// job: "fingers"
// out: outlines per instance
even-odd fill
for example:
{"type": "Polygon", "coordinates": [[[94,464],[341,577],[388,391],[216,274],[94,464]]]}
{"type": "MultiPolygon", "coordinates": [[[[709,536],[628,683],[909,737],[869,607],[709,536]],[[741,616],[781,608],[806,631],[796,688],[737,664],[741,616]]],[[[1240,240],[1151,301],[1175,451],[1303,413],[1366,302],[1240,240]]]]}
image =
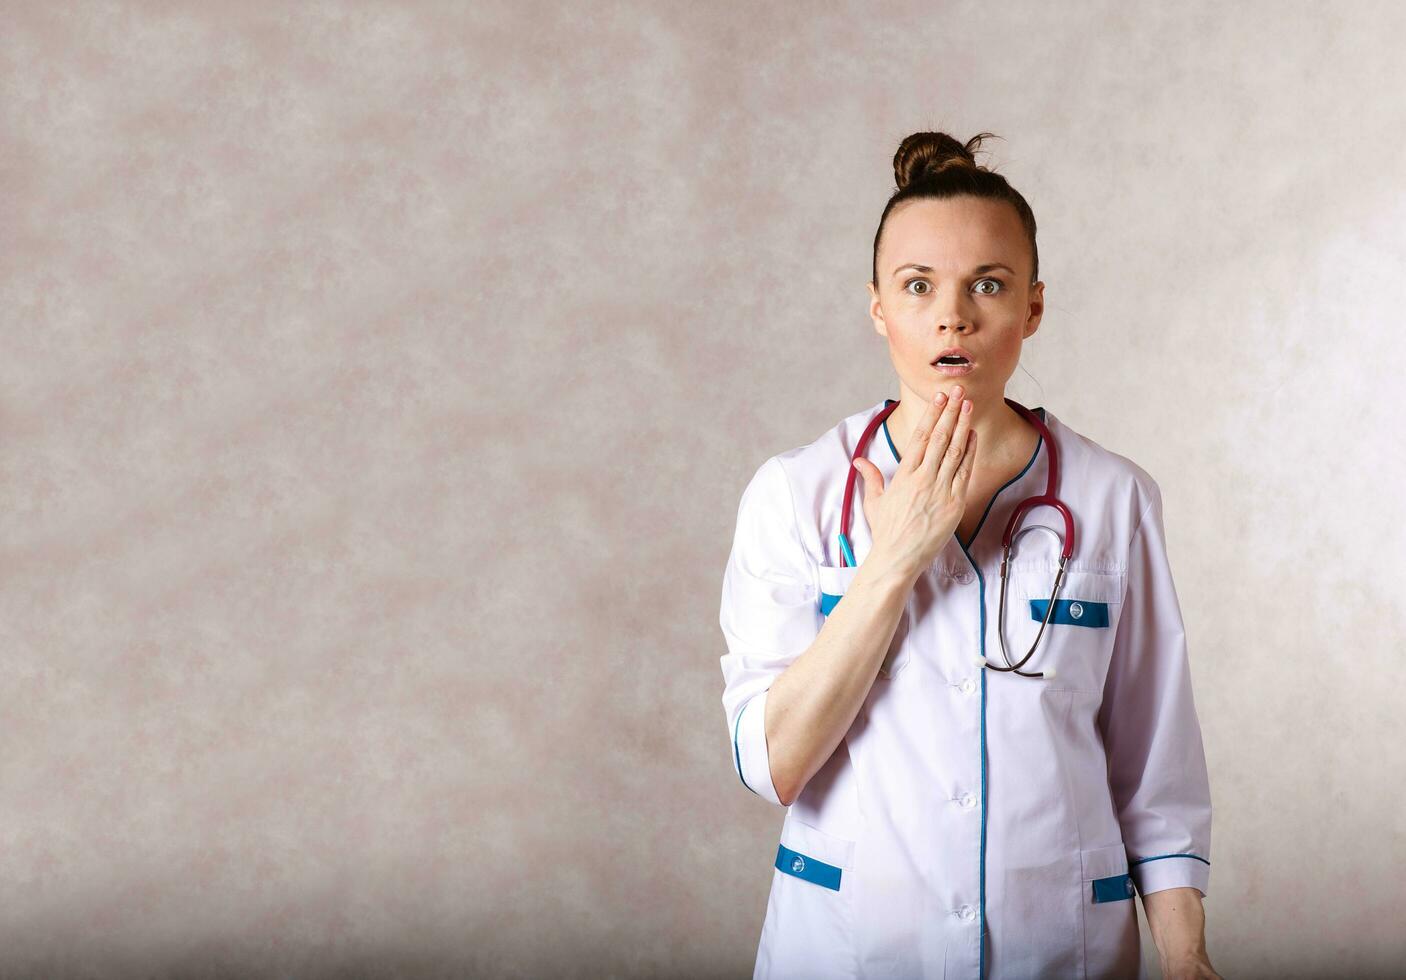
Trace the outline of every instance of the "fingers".
{"type": "MultiPolygon", "coordinates": [[[[939,447],[933,444],[940,438],[944,438],[950,427],[943,429],[944,420],[955,417],[957,409],[960,405],[961,387],[957,385],[950,398],[945,392],[939,391],[929,406],[922,419],[910,435],[909,446],[905,449],[903,459],[905,463],[912,458],[914,470],[920,468],[933,452],[940,453],[945,447],[945,443],[939,447]]],[[[936,474],[936,465],[927,468],[930,474],[936,474]]]]}
{"type": "Polygon", "coordinates": [[[862,482],[862,489],[861,506],[864,512],[865,518],[872,530],[873,524],[871,507],[884,492],[884,478],[882,472],[870,461],[862,457],[855,457],[854,464],[860,475],[862,482]]]}
{"type": "MultiPolygon", "coordinates": [[[[964,401],[962,385],[954,387],[932,431],[928,435],[924,456],[918,465],[931,478],[935,479],[951,443],[955,428],[960,424],[961,414],[960,409],[964,401]]],[[[965,429],[961,437],[965,439],[965,429]]],[[[962,444],[958,443],[959,450],[962,444]]]]}
{"type": "Polygon", "coordinates": [[[869,460],[863,457],[856,457],[853,462],[861,477],[863,495],[865,499],[883,494],[884,489],[884,478],[882,472],[869,460]]]}
{"type": "Polygon", "coordinates": [[[910,434],[908,441],[903,450],[900,467],[911,471],[917,468],[924,458],[924,451],[934,425],[946,406],[946,396],[944,392],[939,391],[933,400],[929,401],[923,415],[910,434]]]}
{"type": "MultiPolygon", "coordinates": [[[[936,471],[936,478],[940,485],[950,485],[957,468],[967,451],[967,440],[970,427],[972,404],[969,400],[962,400],[960,410],[955,413],[955,423],[949,426],[944,414],[943,425],[950,433],[943,451],[939,452],[937,446],[941,440],[935,436],[932,445],[932,450],[937,457],[934,461],[936,471]]],[[[954,391],[954,399],[958,397],[954,391]]]]}
{"type": "Polygon", "coordinates": [[[977,431],[970,430],[966,439],[966,448],[952,482],[951,494],[954,498],[965,499],[967,490],[974,467],[976,453],[977,431]]]}

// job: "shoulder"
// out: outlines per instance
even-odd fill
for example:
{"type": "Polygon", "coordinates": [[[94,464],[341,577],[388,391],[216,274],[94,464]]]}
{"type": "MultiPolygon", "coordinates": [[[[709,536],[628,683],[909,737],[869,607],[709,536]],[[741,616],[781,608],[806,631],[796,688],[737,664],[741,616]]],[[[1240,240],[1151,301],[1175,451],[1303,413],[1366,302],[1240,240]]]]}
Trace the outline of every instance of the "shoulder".
{"type": "Polygon", "coordinates": [[[1053,438],[1057,440],[1061,454],[1062,476],[1085,486],[1103,488],[1109,505],[1126,509],[1135,526],[1138,518],[1154,503],[1160,507],[1161,493],[1157,478],[1128,456],[1108,448],[1089,436],[1076,430],[1046,409],[1046,420],[1053,438]]]}
{"type": "MultiPolygon", "coordinates": [[[[847,477],[847,471],[865,429],[885,406],[886,399],[849,415],[808,443],[782,452],[773,457],[792,485],[802,492],[808,492],[837,475],[842,479],[847,477]]],[[[882,434],[876,432],[870,439],[882,439],[882,434]]]]}
{"type": "MultiPolygon", "coordinates": [[[[792,507],[799,499],[813,499],[821,487],[835,479],[845,479],[854,451],[866,427],[887,402],[882,401],[847,416],[806,444],[783,450],[768,458],[756,469],[744,493],[744,502],[748,495],[763,497],[778,506],[783,502],[792,507]]],[[[880,433],[872,438],[882,438],[880,433]]]]}

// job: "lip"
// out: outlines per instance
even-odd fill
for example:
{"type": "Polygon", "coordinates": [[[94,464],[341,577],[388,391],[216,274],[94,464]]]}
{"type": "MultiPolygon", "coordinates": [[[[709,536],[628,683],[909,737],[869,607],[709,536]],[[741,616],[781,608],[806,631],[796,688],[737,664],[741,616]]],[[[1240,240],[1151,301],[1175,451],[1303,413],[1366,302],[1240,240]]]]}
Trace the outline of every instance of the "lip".
{"type": "Polygon", "coordinates": [[[970,373],[974,368],[975,362],[970,352],[960,347],[950,347],[941,351],[931,362],[935,370],[946,376],[960,376],[970,373]],[[945,365],[938,363],[941,358],[949,355],[956,355],[966,358],[968,363],[963,365],[945,365]]]}

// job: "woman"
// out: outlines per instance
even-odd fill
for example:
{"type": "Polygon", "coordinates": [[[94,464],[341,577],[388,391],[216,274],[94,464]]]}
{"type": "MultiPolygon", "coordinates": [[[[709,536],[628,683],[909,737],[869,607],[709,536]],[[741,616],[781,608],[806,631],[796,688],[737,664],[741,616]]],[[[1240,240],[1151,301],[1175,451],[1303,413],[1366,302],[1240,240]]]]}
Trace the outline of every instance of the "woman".
{"type": "Polygon", "coordinates": [[[973,159],[984,133],[963,145],[944,133],[916,133],[903,141],[894,160],[897,186],[875,234],[869,313],[886,340],[901,394],[850,416],[807,446],[780,453],[761,464],[743,494],[722,593],[724,698],[734,767],[747,789],[787,809],[757,956],[755,977],[1143,977],[1133,891],[1140,894],[1167,978],[1218,978],[1205,953],[1202,898],[1208,887],[1211,807],[1181,617],[1165,550],[1159,485],[1144,469],[1071,429],[1042,407],[1032,411],[1004,397],[1005,386],[1043,313],[1033,215],[1021,194],[973,159]],[[1002,620],[1003,532],[1021,500],[1048,492],[1051,478],[1064,510],[1046,501],[1023,509],[1012,537],[1002,620]],[[862,510],[844,519],[851,460],[862,485],[862,510]]]}

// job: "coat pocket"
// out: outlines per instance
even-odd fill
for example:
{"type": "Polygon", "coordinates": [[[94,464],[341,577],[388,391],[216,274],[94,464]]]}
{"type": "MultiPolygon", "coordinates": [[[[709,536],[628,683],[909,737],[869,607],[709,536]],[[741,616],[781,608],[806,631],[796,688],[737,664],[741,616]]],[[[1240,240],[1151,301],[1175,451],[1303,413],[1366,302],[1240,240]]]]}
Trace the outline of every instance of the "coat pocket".
{"type": "MultiPolygon", "coordinates": [[[[844,596],[858,571],[858,567],[849,567],[818,565],[817,572],[819,591],[819,607],[822,614],[827,617],[844,596]]],[[[904,667],[910,658],[910,652],[906,642],[910,617],[911,593],[895,630],[884,659],[879,668],[879,675],[887,678],[891,677],[904,667]]]]}
{"type": "Polygon", "coordinates": [[[1140,973],[1140,943],[1133,883],[1128,873],[1128,859],[1122,842],[1081,852],[1085,978],[1138,978],[1140,973]]]}
{"type": "Polygon", "coordinates": [[[841,888],[844,871],[852,869],[855,841],[834,836],[788,815],[783,826],[776,865],[783,872],[837,891],[841,888]]]}
{"type": "Polygon", "coordinates": [[[855,841],[837,837],[795,819],[789,812],[781,833],[754,977],[850,977],[857,976],[853,884],[855,841]]]}
{"type": "Polygon", "coordinates": [[[1102,690],[1111,654],[1126,578],[1125,573],[1116,571],[1068,569],[1052,611],[1049,604],[1056,572],[1054,564],[1037,566],[1014,564],[1010,568],[1005,618],[1006,642],[1013,658],[1023,657],[1033,644],[1037,648],[1024,669],[1045,671],[1050,688],[1094,692],[1102,690]],[[1048,623],[1044,623],[1047,611],[1051,613],[1048,623]]]}
{"type": "Polygon", "coordinates": [[[818,565],[817,571],[820,612],[827,617],[843,597],[858,571],[858,566],[838,566],[818,565]]]}

